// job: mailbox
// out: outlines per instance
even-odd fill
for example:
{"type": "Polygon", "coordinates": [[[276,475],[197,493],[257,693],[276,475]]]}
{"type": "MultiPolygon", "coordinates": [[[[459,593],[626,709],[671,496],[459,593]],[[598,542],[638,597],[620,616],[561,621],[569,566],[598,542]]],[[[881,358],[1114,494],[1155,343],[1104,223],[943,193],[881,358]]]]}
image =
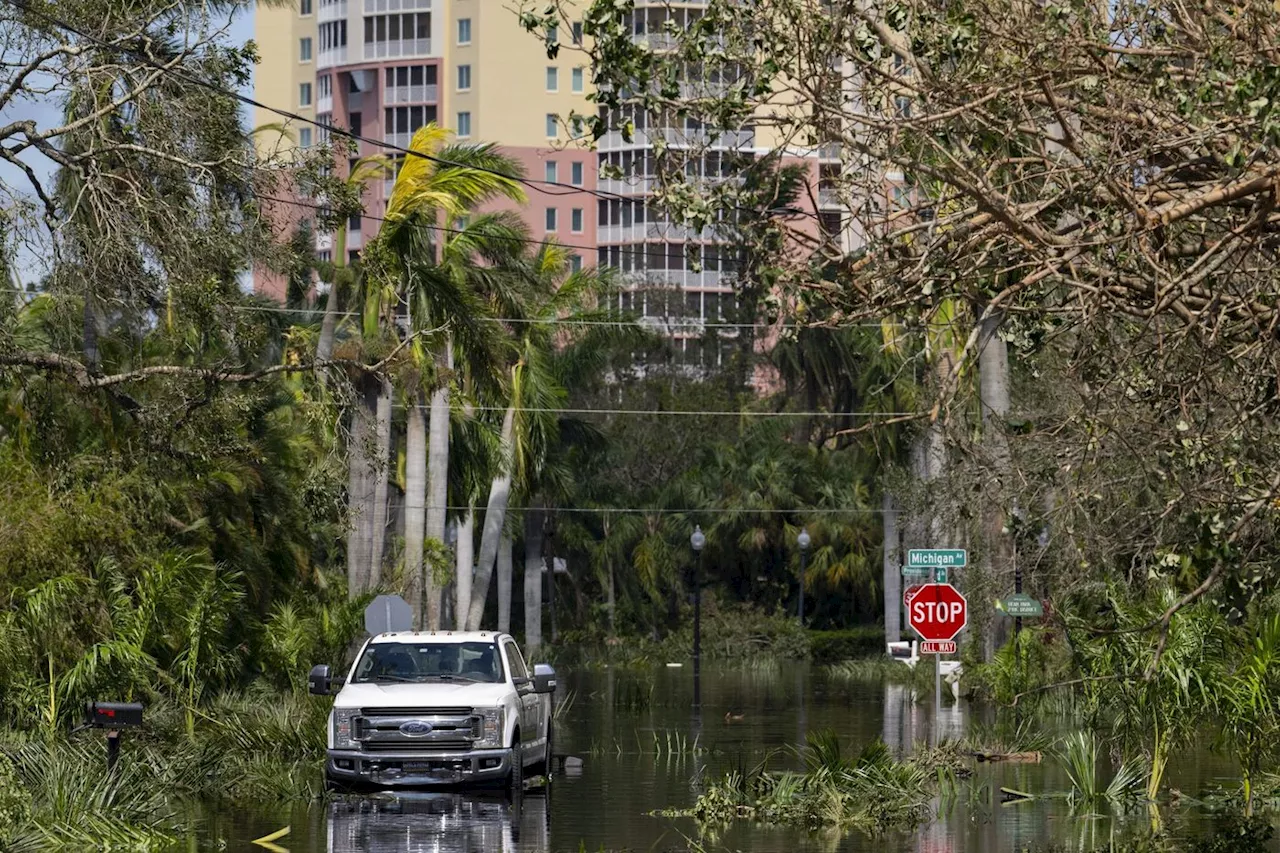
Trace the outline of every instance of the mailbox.
{"type": "Polygon", "coordinates": [[[87,718],[86,723],[88,727],[115,730],[133,728],[140,728],[143,724],[143,714],[144,706],[140,703],[94,702],[89,702],[87,708],[87,718]]]}

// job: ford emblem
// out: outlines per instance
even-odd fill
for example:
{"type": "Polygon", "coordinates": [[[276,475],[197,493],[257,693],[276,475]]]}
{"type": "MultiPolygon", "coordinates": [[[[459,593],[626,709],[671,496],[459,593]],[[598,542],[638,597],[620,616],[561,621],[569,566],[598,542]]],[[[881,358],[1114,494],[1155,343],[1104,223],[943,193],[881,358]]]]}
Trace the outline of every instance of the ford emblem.
{"type": "Polygon", "coordinates": [[[433,732],[433,727],[430,723],[420,720],[410,720],[400,725],[399,728],[400,733],[408,737],[421,737],[433,732]]]}

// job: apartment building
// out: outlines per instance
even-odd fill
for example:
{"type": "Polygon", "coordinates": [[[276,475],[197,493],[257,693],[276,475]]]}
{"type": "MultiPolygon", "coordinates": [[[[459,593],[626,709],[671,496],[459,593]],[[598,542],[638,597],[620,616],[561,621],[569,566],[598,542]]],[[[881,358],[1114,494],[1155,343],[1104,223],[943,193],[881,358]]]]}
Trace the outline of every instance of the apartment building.
{"type": "MultiPolygon", "coordinates": [[[[495,204],[520,210],[534,239],[553,238],[566,245],[583,247],[572,254],[575,265],[596,263],[596,157],[574,140],[569,114],[586,112],[590,75],[575,51],[564,49],[556,60],[548,59],[544,46],[522,29],[509,7],[495,0],[294,0],[291,6],[257,7],[254,33],[263,58],[255,76],[256,99],[321,124],[345,128],[359,136],[404,149],[417,128],[434,121],[452,130],[460,141],[495,142],[522,164],[531,183],[526,205],[495,204]]],[[[376,232],[394,181],[390,178],[365,188],[365,217],[354,217],[347,223],[346,250],[352,259],[376,232]]],[[[310,147],[327,141],[325,129],[294,120],[285,135],[260,134],[259,145],[277,150],[310,147]]],[[[256,290],[279,297],[285,292],[282,278],[262,269],[254,274],[256,290]]],[[[336,244],[333,234],[317,234],[316,250],[322,258],[331,258],[336,244]]],[[[371,141],[358,143],[355,158],[394,152],[371,141]]],[[[259,126],[282,121],[277,113],[258,108],[254,123],[259,126]]],[[[553,38],[581,39],[581,28],[575,25],[569,33],[550,33],[553,38]]]]}
{"type": "MultiPolygon", "coordinates": [[[[673,335],[677,360],[692,367],[715,365],[721,355],[703,348],[699,325],[739,319],[733,309],[736,259],[722,232],[710,227],[697,232],[670,222],[653,201],[656,176],[655,142],[686,153],[684,168],[690,180],[726,180],[759,153],[787,147],[767,128],[714,133],[690,122],[640,114],[628,114],[636,129],[629,140],[617,131],[606,133],[592,151],[574,139],[579,131],[566,120],[571,113],[587,113],[592,76],[582,53],[572,47],[583,39],[580,24],[549,34],[564,46],[556,60],[548,60],[544,46],[521,27],[508,5],[497,0],[295,0],[291,7],[258,7],[256,26],[262,59],[255,85],[260,100],[395,146],[407,146],[415,129],[433,120],[455,131],[459,138],[496,143],[523,164],[530,179],[564,186],[533,186],[521,211],[534,238],[551,237],[575,247],[575,263],[608,265],[622,271],[631,287],[619,303],[673,335]]],[[[809,166],[815,191],[800,202],[809,215],[799,227],[835,234],[845,229],[842,207],[828,187],[841,163],[830,148],[819,151],[789,151],[789,160],[809,166]]],[[[637,0],[629,21],[635,39],[659,51],[672,47],[671,28],[686,29],[705,9],[705,0],[637,0]]],[[[376,219],[357,217],[348,222],[346,251],[354,258],[380,225],[376,219]]],[[[366,214],[383,214],[392,180],[366,188],[366,214]]],[[[324,141],[323,131],[304,125],[295,128],[293,139],[275,139],[272,144],[308,146],[324,141]]],[[[261,292],[283,294],[283,281],[261,272],[255,282],[261,292]]],[[[690,92],[722,84],[711,71],[704,78],[683,84],[690,92]]],[[[317,250],[324,258],[334,251],[333,234],[317,235],[317,250]]],[[[380,153],[378,145],[359,143],[359,156],[380,153]]],[[[276,114],[260,109],[257,124],[278,121],[276,114]]]]}

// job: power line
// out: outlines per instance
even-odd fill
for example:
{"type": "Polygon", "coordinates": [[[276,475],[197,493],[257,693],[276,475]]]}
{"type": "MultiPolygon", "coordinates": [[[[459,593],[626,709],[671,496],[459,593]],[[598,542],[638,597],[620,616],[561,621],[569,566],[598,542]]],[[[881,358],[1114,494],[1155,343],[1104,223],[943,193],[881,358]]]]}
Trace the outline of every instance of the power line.
{"type": "MultiPolygon", "coordinates": [[[[517,507],[507,506],[506,512],[545,511],[550,513],[601,514],[673,514],[696,515],[752,514],[763,515],[882,515],[886,510],[869,508],[796,508],[792,509],[729,507],[703,508],[625,507],[517,507]]],[[[447,511],[472,512],[483,510],[484,506],[449,505],[444,507],[412,504],[392,501],[394,506],[409,509],[443,509],[447,511]]]]}
{"type": "MultiPolygon", "coordinates": [[[[801,412],[738,410],[664,410],[642,409],[594,408],[515,407],[515,411],[536,414],[611,415],[649,416],[682,416],[783,418],[788,417],[815,418],[823,417],[836,418],[850,417],[855,418],[898,418],[913,417],[921,413],[887,412],[842,412],[808,411],[801,412]]],[[[494,412],[506,412],[507,406],[475,406],[463,404],[462,408],[467,411],[494,412]]],[[[393,404],[392,408],[401,409],[416,408],[429,411],[430,406],[424,405],[413,407],[401,404],[393,404]]]]}

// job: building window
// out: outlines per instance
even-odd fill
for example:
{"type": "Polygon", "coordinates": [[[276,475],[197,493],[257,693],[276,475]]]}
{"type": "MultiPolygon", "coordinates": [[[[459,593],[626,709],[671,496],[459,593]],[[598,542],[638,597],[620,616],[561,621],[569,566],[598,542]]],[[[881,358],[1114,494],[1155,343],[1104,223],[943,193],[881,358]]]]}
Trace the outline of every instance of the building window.
{"type": "Polygon", "coordinates": [[[309,81],[299,84],[299,105],[302,107],[308,107],[312,105],[312,85],[309,81]]]}
{"type": "Polygon", "coordinates": [[[573,138],[581,138],[584,134],[584,125],[582,117],[578,116],[573,116],[571,122],[571,130],[573,138]]]}
{"type": "Polygon", "coordinates": [[[572,91],[575,93],[583,93],[584,89],[584,69],[581,67],[576,67],[572,69],[572,91]]]}
{"type": "Polygon", "coordinates": [[[355,214],[350,216],[347,225],[348,231],[357,232],[361,230],[362,218],[360,214],[355,214]]]}
{"type": "Polygon", "coordinates": [[[432,102],[437,101],[437,66],[433,65],[394,66],[384,69],[384,104],[432,102]]]}
{"type": "Polygon", "coordinates": [[[309,62],[312,58],[312,39],[308,37],[300,38],[299,47],[299,58],[301,62],[309,62]]]}
{"type": "Polygon", "coordinates": [[[584,163],[581,161],[574,161],[571,166],[571,183],[576,186],[582,186],[584,183],[584,163]]]}
{"type": "Polygon", "coordinates": [[[579,45],[583,43],[583,23],[579,21],[572,24],[572,35],[574,44],[579,45]]]}
{"type": "Polygon", "coordinates": [[[331,22],[321,23],[318,28],[319,47],[322,52],[347,47],[347,24],[345,20],[331,22]]]}
{"type": "Polygon", "coordinates": [[[317,78],[317,97],[323,99],[332,97],[332,78],[329,74],[317,78]]]}
{"type": "Polygon", "coordinates": [[[550,44],[558,43],[558,28],[554,25],[546,27],[546,41],[550,44]]]}
{"type": "Polygon", "coordinates": [[[471,137],[471,113],[468,111],[462,111],[457,113],[457,135],[460,137],[471,137]]]}
{"type": "Polygon", "coordinates": [[[549,161],[545,163],[545,180],[549,183],[555,183],[558,179],[558,173],[557,164],[553,161],[549,161]]]}
{"type": "Polygon", "coordinates": [[[571,271],[575,273],[581,271],[583,263],[582,255],[577,254],[573,254],[570,259],[571,263],[571,271]]]}
{"type": "Polygon", "coordinates": [[[435,106],[408,106],[404,107],[385,108],[383,133],[389,139],[393,135],[408,135],[413,133],[419,128],[437,119],[437,111],[435,106]]]}
{"type": "Polygon", "coordinates": [[[904,96],[898,96],[895,100],[895,108],[897,116],[903,118],[910,118],[912,113],[911,104],[911,98],[904,96]]]}
{"type": "Polygon", "coordinates": [[[299,128],[299,144],[302,149],[310,148],[312,144],[312,129],[309,127],[299,128]]]}
{"type": "Polygon", "coordinates": [[[378,58],[404,56],[430,52],[431,22],[431,12],[421,12],[385,15],[365,16],[364,21],[364,58],[378,58]]]}
{"type": "Polygon", "coordinates": [[[555,231],[557,227],[557,209],[548,207],[545,212],[545,225],[547,231],[555,231]]]}
{"type": "Polygon", "coordinates": [[[363,135],[362,118],[362,112],[357,111],[349,113],[348,122],[348,128],[351,134],[358,137],[363,135]]]}
{"type": "Polygon", "coordinates": [[[546,67],[546,92],[558,92],[558,68],[552,66],[546,67]]]}
{"type": "Polygon", "coordinates": [[[459,45],[467,45],[471,43],[471,18],[462,18],[457,21],[458,31],[457,41],[459,45]]]}
{"type": "Polygon", "coordinates": [[[574,207],[571,211],[571,229],[573,233],[582,233],[584,229],[583,220],[584,220],[583,209],[574,207]]]}
{"type": "Polygon", "coordinates": [[[458,91],[468,91],[471,87],[471,67],[468,63],[457,66],[457,87],[458,91]]]}
{"type": "Polygon", "coordinates": [[[547,138],[555,138],[558,134],[558,125],[559,123],[557,114],[546,114],[546,125],[545,130],[547,138]]]}
{"type": "Polygon", "coordinates": [[[312,14],[312,0],[300,0],[299,7],[299,14],[302,16],[308,16],[312,14]]]}

